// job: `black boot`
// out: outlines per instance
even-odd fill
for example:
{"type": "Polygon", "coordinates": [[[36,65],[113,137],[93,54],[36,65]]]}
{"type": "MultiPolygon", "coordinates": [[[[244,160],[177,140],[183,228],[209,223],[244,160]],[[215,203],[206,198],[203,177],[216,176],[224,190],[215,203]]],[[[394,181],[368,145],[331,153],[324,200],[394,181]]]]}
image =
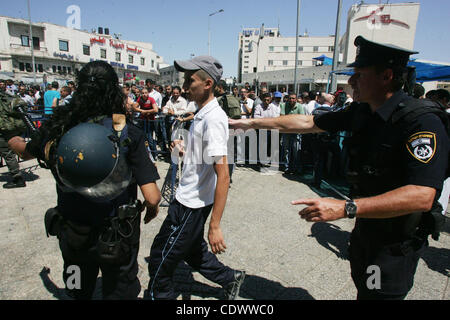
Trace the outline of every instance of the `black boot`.
{"type": "Polygon", "coordinates": [[[13,178],[13,180],[3,185],[3,188],[8,189],[24,187],[26,186],[26,184],[22,176],[17,177],[13,178]]]}

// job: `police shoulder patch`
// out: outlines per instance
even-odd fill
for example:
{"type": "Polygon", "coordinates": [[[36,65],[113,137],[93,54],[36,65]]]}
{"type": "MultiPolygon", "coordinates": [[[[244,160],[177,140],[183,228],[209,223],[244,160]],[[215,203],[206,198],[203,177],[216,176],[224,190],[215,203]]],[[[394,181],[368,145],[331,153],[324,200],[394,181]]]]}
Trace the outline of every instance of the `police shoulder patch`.
{"type": "Polygon", "coordinates": [[[435,133],[429,132],[419,132],[410,136],[407,141],[406,146],[409,152],[414,158],[423,163],[428,163],[433,157],[435,153],[436,149],[436,137],[435,133]]]}

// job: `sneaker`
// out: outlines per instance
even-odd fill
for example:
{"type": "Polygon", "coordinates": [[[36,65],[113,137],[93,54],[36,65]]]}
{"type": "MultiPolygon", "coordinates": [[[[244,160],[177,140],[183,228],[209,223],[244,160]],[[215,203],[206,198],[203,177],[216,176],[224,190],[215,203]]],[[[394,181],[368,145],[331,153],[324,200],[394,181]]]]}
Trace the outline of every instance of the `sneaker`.
{"type": "Polygon", "coordinates": [[[224,287],[225,293],[225,300],[235,300],[239,293],[240,288],[245,278],[245,271],[236,271],[238,270],[234,271],[234,278],[235,280],[231,282],[224,287]]]}
{"type": "Polygon", "coordinates": [[[23,178],[21,177],[17,178],[16,178],[9,182],[3,185],[3,188],[8,189],[24,187],[26,186],[26,184],[23,178]]]}

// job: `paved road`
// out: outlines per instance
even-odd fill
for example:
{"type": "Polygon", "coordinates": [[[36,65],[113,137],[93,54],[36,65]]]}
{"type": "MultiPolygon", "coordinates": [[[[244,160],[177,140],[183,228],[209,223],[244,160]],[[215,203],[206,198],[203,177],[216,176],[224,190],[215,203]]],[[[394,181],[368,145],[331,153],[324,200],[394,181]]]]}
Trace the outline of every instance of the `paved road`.
{"type": "MultiPolygon", "coordinates": [[[[248,276],[241,289],[240,299],[319,299],[345,300],[355,298],[356,292],[350,276],[350,269],[346,251],[349,237],[354,221],[345,219],[329,223],[307,223],[297,216],[298,209],[290,205],[290,201],[302,197],[316,197],[314,190],[295,177],[285,177],[281,174],[263,174],[251,168],[241,167],[235,171],[222,224],[228,250],[220,256],[220,260],[231,267],[246,270],[248,276]]],[[[56,237],[47,238],[44,231],[43,216],[46,210],[56,204],[55,183],[49,171],[35,167],[36,161],[21,162],[21,168],[27,171],[27,188],[0,191],[0,271],[0,299],[64,299],[62,276],[62,261],[56,237]]],[[[450,219],[448,219],[439,243],[430,239],[430,246],[419,263],[414,287],[406,299],[450,300],[450,219]]],[[[219,299],[221,294],[220,288],[183,264],[179,266],[175,278],[177,288],[185,299],[219,299]]],[[[159,216],[148,225],[143,225],[139,258],[139,277],[143,286],[147,287],[148,279],[146,258],[149,254],[150,246],[167,212],[167,208],[161,208],[159,216]]],[[[158,170],[163,178],[169,165],[158,161],[158,170]]],[[[6,181],[6,166],[0,169],[0,182],[6,181]]],[[[96,290],[96,298],[100,297],[100,290],[96,290]]],[[[162,186],[163,180],[157,183],[162,186]]]]}

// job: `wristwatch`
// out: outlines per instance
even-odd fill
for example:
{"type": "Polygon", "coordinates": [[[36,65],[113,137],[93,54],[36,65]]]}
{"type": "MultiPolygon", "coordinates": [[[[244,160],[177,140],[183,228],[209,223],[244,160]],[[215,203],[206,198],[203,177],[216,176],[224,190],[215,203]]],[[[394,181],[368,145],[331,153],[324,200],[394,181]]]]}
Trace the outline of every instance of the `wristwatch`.
{"type": "Polygon", "coordinates": [[[355,218],[357,209],[357,207],[356,203],[352,200],[347,200],[345,204],[345,213],[346,213],[348,218],[351,219],[355,218]]]}

